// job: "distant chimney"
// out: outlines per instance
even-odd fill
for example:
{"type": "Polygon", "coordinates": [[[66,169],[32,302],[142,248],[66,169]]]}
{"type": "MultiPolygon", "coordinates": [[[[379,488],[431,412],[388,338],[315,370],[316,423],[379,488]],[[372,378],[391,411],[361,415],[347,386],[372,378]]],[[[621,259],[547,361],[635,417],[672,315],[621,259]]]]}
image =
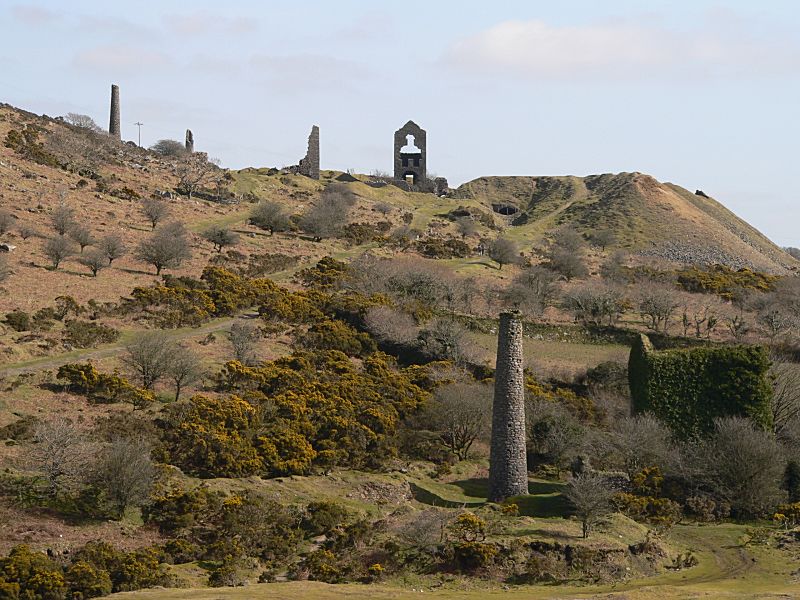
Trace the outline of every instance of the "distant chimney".
{"type": "Polygon", "coordinates": [[[120,111],[119,88],[117,84],[112,84],[111,89],[110,119],[109,130],[110,137],[111,136],[121,140],[120,111]]]}
{"type": "Polygon", "coordinates": [[[528,494],[528,480],[526,450],[526,430],[524,398],[523,351],[523,333],[522,322],[517,311],[500,313],[499,324],[491,439],[488,500],[492,502],[501,502],[509,497],[528,494]]]}
{"type": "Polygon", "coordinates": [[[194,140],[192,131],[188,128],[185,135],[185,145],[186,151],[190,154],[194,152],[194,140]]]}

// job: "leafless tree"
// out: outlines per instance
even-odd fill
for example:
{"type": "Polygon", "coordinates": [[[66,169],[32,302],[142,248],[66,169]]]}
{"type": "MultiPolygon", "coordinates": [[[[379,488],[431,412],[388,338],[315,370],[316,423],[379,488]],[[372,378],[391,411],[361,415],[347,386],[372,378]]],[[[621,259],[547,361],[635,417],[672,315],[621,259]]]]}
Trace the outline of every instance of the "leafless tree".
{"type": "Polygon", "coordinates": [[[259,329],[250,323],[237,321],[232,324],[229,333],[229,338],[233,351],[234,359],[246,365],[250,366],[256,363],[257,359],[256,352],[256,344],[261,335],[259,329]]]}
{"type": "Polygon", "coordinates": [[[224,247],[235,246],[238,242],[239,239],[236,233],[226,228],[218,226],[213,226],[203,232],[203,238],[212,243],[217,252],[220,253],[224,247]]]}
{"type": "Polygon", "coordinates": [[[303,230],[314,235],[317,242],[323,238],[337,236],[347,222],[350,211],[356,202],[356,195],[345,184],[329,184],[323,191],[319,200],[302,215],[299,225],[303,230]]]}
{"type": "Polygon", "coordinates": [[[424,412],[424,428],[439,432],[444,445],[461,460],[466,460],[474,443],[489,433],[492,405],[492,387],[482,384],[453,383],[437,389],[433,398],[424,412]]]}
{"type": "Polygon", "coordinates": [[[671,287],[654,284],[648,284],[640,287],[637,293],[638,309],[642,318],[646,320],[645,325],[654,331],[660,331],[667,332],[671,317],[679,305],[677,294],[671,287]]]}
{"type": "Polygon", "coordinates": [[[107,260],[109,266],[118,258],[124,256],[126,252],[126,248],[124,243],[120,236],[112,234],[103,237],[96,243],[97,250],[103,254],[107,260]]]}
{"type": "Polygon", "coordinates": [[[556,232],[546,255],[547,261],[542,265],[560,274],[568,280],[586,277],[589,272],[584,259],[585,249],[585,242],[582,236],[574,229],[567,227],[556,232]]]}
{"type": "Polygon", "coordinates": [[[385,216],[391,214],[395,208],[391,204],[382,201],[378,202],[374,205],[374,209],[381,214],[385,216]]]}
{"type": "Polygon", "coordinates": [[[9,211],[4,209],[0,209],[0,235],[3,235],[10,231],[16,219],[14,215],[9,211]]]}
{"type": "Polygon", "coordinates": [[[106,256],[96,250],[87,253],[79,258],[79,262],[83,265],[90,269],[93,276],[96,277],[98,272],[108,266],[108,262],[106,256]]]}
{"type": "Polygon", "coordinates": [[[191,199],[196,192],[211,179],[213,175],[219,168],[216,159],[209,159],[206,153],[200,152],[197,152],[187,155],[181,160],[178,166],[177,173],[179,177],[179,190],[187,195],[191,199]]]}
{"type": "Polygon", "coordinates": [[[474,220],[468,216],[464,216],[466,217],[461,217],[456,220],[456,227],[463,240],[477,233],[478,227],[474,220]]]}
{"type": "Polygon", "coordinates": [[[80,224],[76,224],[69,230],[68,234],[71,239],[79,245],[81,254],[83,251],[86,246],[93,245],[96,241],[91,232],[86,226],[80,224]]]}
{"type": "Polygon", "coordinates": [[[383,306],[376,306],[369,309],[365,317],[365,324],[371,335],[381,342],[386,342],[398,344],[410,344],[417,339],[419,328],[414,318],[406,313],[391,307],[383,306]]]}
{"type": "Polygon", "coordinates": [[[24,241],[31,237],[37,235],[36,229],[31,226],[26,224],[21,224],[18,230],[20,236],[24,241]]]}
{"type": "Polygon", "coordinates": [[[185,350],[174,342],[165,331],[148,331],[137,335],[134,339],[125,346],[125,353],[122,358],[122,362],[133,372],[142,388],[149,390],[159,381],[170,373],[175,358],[185,350]]]}
{"type": "Polygon", "coordinates": [[[568,483],[563,493],[573,506],[576,516],[581,520],[583,538],[588,538],[591,531],[604,517],[613,512],[611,500],[615,491],[601,474],[587,472],[574,476],[568,483]]]}
{"type": "Polygon", "coordinates": [[[520,261],[519,250],[515,242],[506,238],[499,237],[490,243],[488,249],[488,254],[491,259],[498,264],[500,270],[506,264],[518,264],[520,261]]]}
{"type": "Polygon", "coordinates": [[[449,318],[436,318],[421,331],[418,337],[418,342],[421,349],[430,356],[442,360],[450,360],[459,365],[464,365],[475,360],[475,350],[474,345],[469,338],[467,330],[458,322],[449,318]]]}
{"type": "Polygon", "coordinates": [[[76,223],[75,218],[75,211],[71,208],[63,204],[61,204],[52,211],[51,216],[51,221],[53,229],[58,235],[62,236],[68,233],[73,228],[76,223]]]}
{"type": "Polygon", "coordinates": [[[613,245],[616,242],[617,236],[615,231],[610,229],[594,231],[590,236],[591,243],[600,248],[604,253],[607,246],[613,245]]]}
{"type": "Polygon", "coordinates": [[[97,124],[90,116],[84,114],[74,113],[67,113],[64,118],[67,123],[97,133],[101,133],[102,129],[97,124]]]}
{"type": "Polygon", "coordinates": [[[86,464],[90,454],[89,447],[86,443],[79,428],[67,418],[55,417],[49,420],[38,423],[35,428],[28,458],[33,468],[42,474],[48,486],[48,494],[53,498],[61,492],[74,490],[83,481],[87,474],[86,464]]]}
{"type": "Polygon", "coordinates": [[[151,146],[149,149],[157,154],[167,157],[181,157],[187,154],[187,150],[184,144],[176,140],[166,139],[161,139],[151,146]]]}
{"type": "Polygon", "coordinates": [[[626,300],[622,291],[618,286],[612,284],[598,283],[588,283],[574,288],[566,293],[564,299],[564,305],[574,315],[575,319],[587,324],[600,326],[604,325],[613,326],[624,312],[626,305],[626,300]]]}
{"type": "Polygon", "coordinates": [[[141,209],[143,214],[151,225],[151,229],[153,229],[168,216],[170,209],[167,203],[160,199],[151,197],[143,199],[141,203],[141,209]]]}
{"type": "Polygon", "coordinates": [[[128,507],[141,505],[148,499],[156,474],[156,468],[150,457],[150,445],[142,438],[117,437],[99,454],[94,477],[94,481],[104,493],[110,504],[117,519],[122,518],[128,507]]]}
{"type": "Polygon", "coordinates": [[[268,230],[272,236],[275,231],[286,231],[290,226],[290,221],[283,206],[277,202],[269,201],[261,201],[253,209],[249,219],[252,224],[262,229],[268,230]]]}
{"type": "Polygon", "coordinates": [[[620,456],[626,472],[631,476],[646,467],[658,466],[665,469],[673,448],[669,429],[660,421],[651,415],[645,414],[620,419],[612,424],[613,440],[616,449],[620,456]]]}
{"type": "Polygon", "coordinates": [[[799,319],[791,311],[777,303],[771,302],[760,309],[757,315],[756,320],[762,327],[768,337],[771,341],[798,329],[799,319]]]}
{"type": "Polygon", "coordinates": [[[772,401],[773,431],[780,440],[789,428],[800,419],[800,364],[789,362],[785,362],[779,357],[773,357],[772,365],[770,371],[773,392],[772,401]]]}
{"type": "Polygon", "coordinates": [[[780,499],[780,485],[785,465],[780,448],[770,433],[757,428],[750,420],[739,417],[728,417],[716,420],[713,434],[703,445],[696,458],[700,463],[699,468],[703,481],[715,494],[729,503],[735,516],[751,517],[761,515],[773,508],[780,499]]]}
{"type": "Polygon", "coordinates": [[[76,254],[76,250],[73,243],[65,237],[61,236],[57,236],[47,240],[44,247],[44,253],[46,257],[50,259],[54,269],[58,269],[62,261],[76,254]]]}
{"type": "Polygon", "coordinates": [[[743,312],[739,312],[738,314],[726,317],[724,321],[727,328],[733,337],[737,342],[741,342],[750,331],[750,326],[745,317],[743,312]]]}
{"type": "Polygon", "coordinates": [[[521,310],[530,315],[536,316],[541,315],[546,308],[551,305],[557,294],[556,276],[553,272],[538,266],[535,266],[524,270],[514,278],[511,284],[503,293],[504,300],[513,307],[521,310]]]}
{"type": "Polygon", "coordinates": [[[149,238],[142,241],[138,246],[135,254],[137,259],[154,266],[156,270],[156,275],[160,275],[163,268],[177,268],[186,260],[191,257],[191,248],[188,233],[181,223],[172,222],[161,226],[153,232],[149,238]]]}
{"type": "Polygon", "coordinates": [[[528,432],[528,446],[530,451],[553,464],[559,469],[563,469],[580,449],[585,435],[584,429],[570,413],[561,405],[546,399],[532,397],[526,399],[526,425],[528,432]]]}
{"type": "Polygon", "coordinates": [[[202,377],[203,371],[200,359],[192,350],[182,347],[180,351],[176,352],[171,361],[170,367],[166,376],[173,384],[175,391],[175,395],[174,400],[177,402],[180,398],[180,394],[185,387],[199,381],[202,377]]]}

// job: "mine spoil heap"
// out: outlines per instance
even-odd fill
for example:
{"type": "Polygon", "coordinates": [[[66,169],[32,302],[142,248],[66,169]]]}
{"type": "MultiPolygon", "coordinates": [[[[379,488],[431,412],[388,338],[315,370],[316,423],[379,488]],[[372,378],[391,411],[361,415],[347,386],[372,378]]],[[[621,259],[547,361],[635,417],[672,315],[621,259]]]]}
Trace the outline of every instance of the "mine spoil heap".
{"type": "Polygon", "coordinates": [[[525,423],[523,361],[523,329],[519,313],[515,311],[501,313],[499,327],[492,423],[488,500],[492,502],[501,502],[509,497],[528,494],[525,423]]]}

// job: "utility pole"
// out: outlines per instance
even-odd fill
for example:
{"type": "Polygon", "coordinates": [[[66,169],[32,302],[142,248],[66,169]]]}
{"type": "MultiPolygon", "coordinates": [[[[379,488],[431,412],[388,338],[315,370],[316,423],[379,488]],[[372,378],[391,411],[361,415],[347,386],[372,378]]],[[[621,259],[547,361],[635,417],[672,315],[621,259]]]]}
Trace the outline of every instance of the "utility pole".
{"type": "Polygon", "coordinates": [[[141,126],[145,124],[142,123],[137,121],[136,123],[133,123],[138,126],[138,146],[141,147],[141,126]]]}

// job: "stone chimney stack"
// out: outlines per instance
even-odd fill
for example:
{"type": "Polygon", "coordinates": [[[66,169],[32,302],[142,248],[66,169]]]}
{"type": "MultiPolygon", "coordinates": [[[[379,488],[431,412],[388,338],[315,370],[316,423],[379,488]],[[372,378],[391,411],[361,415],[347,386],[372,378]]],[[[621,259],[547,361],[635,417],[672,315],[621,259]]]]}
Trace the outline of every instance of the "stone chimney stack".
{"type": "Polygon", "coordinates": [[[121,139],[120,112],[119,86],[112,83],[111,90],[110,119],[109,130],[109,134],[117,139],[121,139]]]}
{"type": "Polygon", "coordinates": [[[524,399],[523,352],[523,335],[522,322],[518,311],[500,313],[493,408],[489,478],[489,502],[500,502],[509,497],[528,494],[528,480],[526,450],[526,431],[524,399]]]}
{"type": "Polygon", "coordinates": [[[186,151],[190,154],[194,152],[194,140],[192,131],[188,128],[185,135],[185,145],[186,151]]]}

